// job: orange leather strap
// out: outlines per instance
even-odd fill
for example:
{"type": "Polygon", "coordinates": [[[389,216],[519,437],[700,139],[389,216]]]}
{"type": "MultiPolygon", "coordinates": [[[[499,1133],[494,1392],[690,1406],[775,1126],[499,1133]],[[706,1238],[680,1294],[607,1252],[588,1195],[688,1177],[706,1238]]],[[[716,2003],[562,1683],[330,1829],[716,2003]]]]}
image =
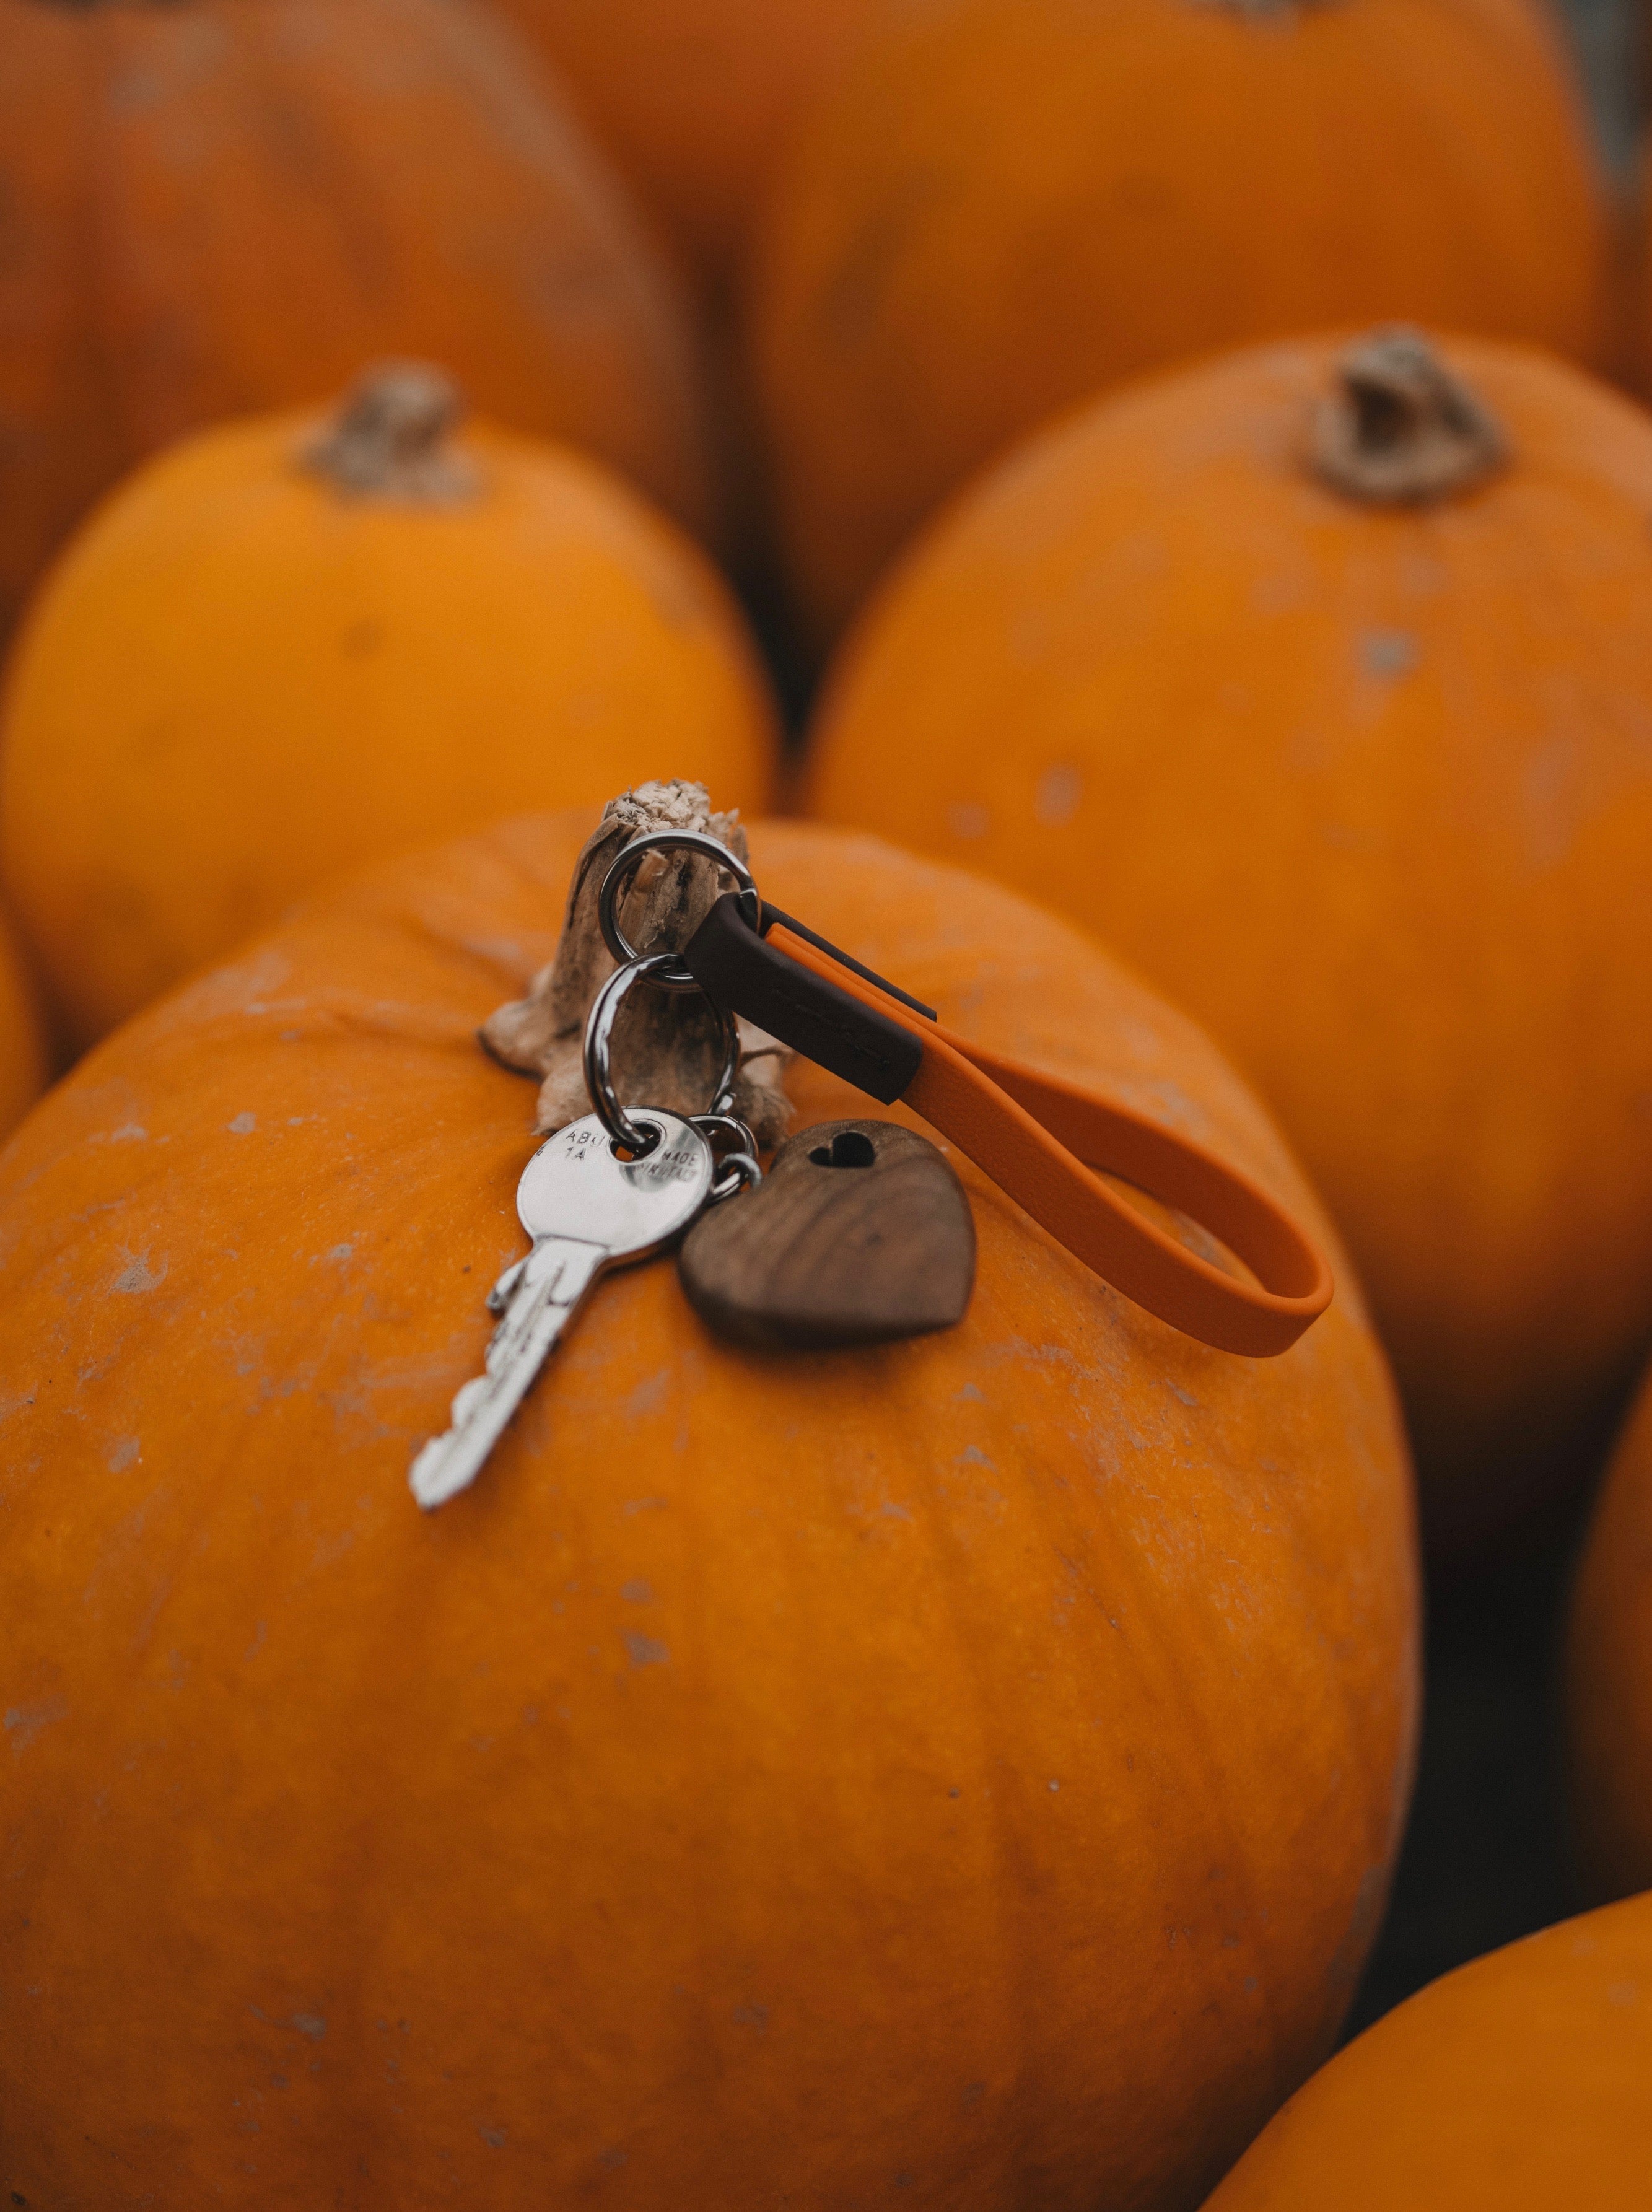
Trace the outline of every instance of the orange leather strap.
{"type": "Polygon", "coordinates": [[[1252,1358],[1285,1352],[1329,1304],[1333,1287],[1327,1262],[1310,1239],[1258,1184],[1202,1147],[1122,1106],[981,1047],[951,1031],[922,1009],[770,910],[762,938],[740,919],[732,896],[720,902],[686,955],[689,966],[723,1002],[885,1101],[899,1097],[963,1151],[1062,1245],[1105,1279],[1158,1318],[1215,1347],[1252,1358]],[[1257,1279],[1244,1282],[1190,1251],[1102,1182],[1092,1169],[1108,1171],[1160,1199],[1212,1233],[1257,1279]],[[862,1027],[849,1007],[833,1020],[841,994],[874,1017],[862,1027]],[[781,962],[815,980],[790,989],[781,962]]]}

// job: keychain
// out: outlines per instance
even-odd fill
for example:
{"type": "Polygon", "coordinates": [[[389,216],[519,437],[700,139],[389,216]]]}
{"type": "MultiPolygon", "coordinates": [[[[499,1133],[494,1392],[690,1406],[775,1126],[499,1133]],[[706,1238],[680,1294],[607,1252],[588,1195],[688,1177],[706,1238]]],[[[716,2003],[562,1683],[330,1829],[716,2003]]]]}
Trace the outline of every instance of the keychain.
{"type": "MultiPolygon", "coordinates": [[[[667,1249],[707,1212],[763,1182],[750,1130],[731,1113],[738,1057],[737,1014],[886,1105],[902,1099],[961,1150],[1082,1263],[1158,1318],[1214,1347],[1255,1358],[1284,1353],[1331,1303],[1332,1277],[1317,1248],[1259,1185],[1188,1139],[1075,1085],[985,1048],[943,1027],[933,1011],[759,897],[750,871],[722,842],[701,831],[672,829],[637,836],[609,866],[598,902],[602,934],[618,966],[592,1002],[583,1039],[586,1086],[596,1111],[556,1133],[532,1158],[519,1185],[518,1211],[532,1249],[499,1279],[488,1303],[499,1319],[482,1374],[455,1396],[449,1430],[419,1452],[409,1479],[420,1505],[433,1509],[471,1485],[586,1292],[603,1273],[667,1249]],[[636,985],[703,993],[717,1013],[725,1048],[721,1073],[705,1113],[692,1117],[618,1103],[609,1065],[613,1026],[627,994],[636,985]],[[638,952],[617,924],[619,896],[647,854],[675,851],[712,860],[738,886],[718,897],[680,954],[638,952]],[[1242,1282],[1188,1249],[1110,1189],[1096,1170],[1115,1174],[1175,1208],[1218,1237],[1257,1278],[1242,1282]]],[[[752,1261],[762,1221],[747,1229],[709,1222],[684,1275],[695,1304],[753,1342],[819,1342],[832,1316],[809,1302],[806,1233],[800,1267],[752,1261]],[[753,1292],[766,1263],[786,1311],[753,1292]]],[[[962,1312],[973,1269],[973,1227],[967,1255],[932,1182],[926,1185],[931,1259],[950,1251],[933,1291],[938,1328],[962,1312]]],[[[854,1204],[847,1187],[815,1196],[794,1180],[808,1164],[798,1139],[783,1152],[785,1206],[812,1224],[854,1204]]],[[[867,1335],[905,1334],[891,1297],[887,1326],[867,1335]]],[[[909,1309],[921,1302],[909,1271],[903,1292],[909,1309]]],[[[858,1126],[876,1158],[875,1124],[858,1126]]]]}

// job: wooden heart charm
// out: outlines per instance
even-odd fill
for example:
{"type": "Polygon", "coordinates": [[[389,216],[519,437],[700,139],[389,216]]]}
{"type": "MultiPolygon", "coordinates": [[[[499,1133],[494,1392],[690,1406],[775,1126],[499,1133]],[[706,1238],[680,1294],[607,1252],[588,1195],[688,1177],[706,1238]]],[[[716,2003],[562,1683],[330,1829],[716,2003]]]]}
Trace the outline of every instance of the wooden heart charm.
{"type": "Polygon", "coordinates": [[[878,1120],[822,1123],[793,1137],[780,1150],[760,1188],[701,1216],[682,1246],[679,1273],[689,1299],[709,1326],[737,1341],[767,1348],[817,1349],[890,1341],[952,1326],[964,1315],[973,1287],[976,1243],[969,1201],[956,1175],[935,1145],[904,1127],[878,1120]]]}

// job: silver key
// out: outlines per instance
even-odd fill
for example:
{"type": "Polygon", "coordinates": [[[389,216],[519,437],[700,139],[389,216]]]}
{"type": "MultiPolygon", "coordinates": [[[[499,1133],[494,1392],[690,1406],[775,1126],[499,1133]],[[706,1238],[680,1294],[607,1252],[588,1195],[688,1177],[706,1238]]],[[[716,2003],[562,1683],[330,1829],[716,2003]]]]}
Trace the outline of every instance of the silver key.
{"type": "Polygon", "coordinates": [[[556,1133],[536,1152],[519,1182],[517,1210],[534,1248],[501,1275],[487,1302],[501,1320],[487,1350],[484,1374],[465,1384],[452,1401],[448,1431],[424,1445],[410,1469],[410,1486],[420,1506],[431,1510],[472,1484],[583,1296],[605,1269],[648,1257],[688,1227],[707,1201],[717,1171],[710,1145],[689,1122],[664,1110],[633,1109],[633,1121],[659,1129],[661,1141],[645,1158],[622,1161],[598,1116],[590,1115],[556,1133]]]}

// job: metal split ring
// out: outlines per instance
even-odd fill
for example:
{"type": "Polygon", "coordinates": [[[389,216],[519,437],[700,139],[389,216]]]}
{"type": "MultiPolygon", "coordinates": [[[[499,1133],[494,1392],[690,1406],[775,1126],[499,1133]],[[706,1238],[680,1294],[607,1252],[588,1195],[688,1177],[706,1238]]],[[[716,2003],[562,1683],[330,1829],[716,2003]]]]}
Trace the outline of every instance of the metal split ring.
{"type": "Polygon", "coordinates": [[[760,921],[761,904],[754,878],[747,866],[716,838],[699,831],[667,830],[641,835],[623,848],[606,872],[598,896],[598,919],[604,939],[613,958],[623,966],[643,959],[665,963],[650,978],[657,987],[680,992],[700,988],[677,954],[644,956],[625,939],[616,919],[619,897],[640,861],[653,852],[688,851],[711,860],[734,878],[744,918],[755,929],[760,921]]]}
{"type": "MultiPolygon", "coordinates": [[[[647,1157],[659,1142],[659,1133],[632,1123],[619,1102],[610,1079],[610,1042],[615,1022],[627,992],[639,981],[670,988],[681,987],[670,981],[670,972],[677,965],[676,955],[666,953],[629,958],[607,980],[592,1004],[585,1032],[583,1058],[586,1084],[594,1110],[612,1139],[638,1158],[647,1157]]],[[[726,1009],[708,997],[720,1027],[724,1056],[716,1091],[702,1119],[719,1122],[727,1118],[733,1101],[739,1057],[739,1039],[734,1018],[726,1009]]],[[[732,1126],[745,1138],[750,1136],[742,1122],[732,1126]]]]}
{"type": "Polygon", "coordinates": [[[762,1170],[756,1158],[756,1141],[749,1126],[731,1113],[715,1112],[690,1118],[690,1125],[715,1148],[715,1138],[720,1134],[730,1139],[732,1149],[717,1157],[720,1172],[711,1188],[708,1203],[715,1206],[744,1188],[756,1188],[762,1182],[762,1170]]]}

